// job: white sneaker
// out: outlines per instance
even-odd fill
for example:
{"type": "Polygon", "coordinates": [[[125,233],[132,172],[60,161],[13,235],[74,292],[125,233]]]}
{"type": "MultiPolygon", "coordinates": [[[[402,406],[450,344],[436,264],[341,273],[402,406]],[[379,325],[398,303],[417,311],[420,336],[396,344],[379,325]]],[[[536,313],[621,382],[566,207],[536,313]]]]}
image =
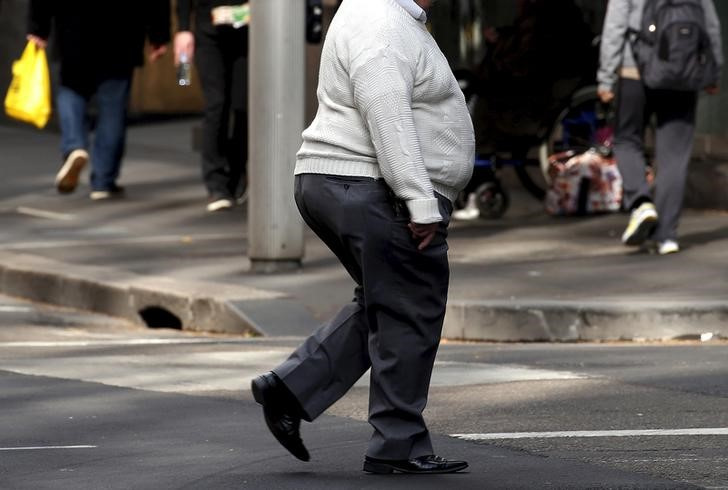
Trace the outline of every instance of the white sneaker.
{"type": "Polygon", "coordinates": [[[477,205],[477,195],[474,193],[470,193],[468,196],[466,205],[464,208],[457,210],[452,213],[452,218],[456,220],[463,221],[468,221],[478,219],[480,216],[480,211],[477,205]]]}
{"type": "Polygon", "coordinates": [[[212,198],[208,203],[206,207],[207,212],[214,212],[223,210],[227,210],[231,209],[234,205],[233,200],[229,198],[212,198]]]}
{"type": "Polygon", "coordinates": [[[76,188],[78,184],[80,175],[89,160],[89,155],[87,151],[83,149],[77,149],[69,153],[63,165],[57,174],[55,180],[55,185],[59,193],[65,194],[73,192],[76,188]]]}
{"type": "Polygon", "coordinates": [[[636,209],[632,211],[628,225],[622,236],[622,243],[629,246],[638,246],[644,243],[646,239],[650,236],[656,225],[658,220],[658,216],[654,204],[649,202],[645,202],[636,209]]]}
{"type": "Polygon", "coordinates": [[[89,196],[91,200],[98,201],[116,199],[124,197],[125,193],[125,189],[122,187],[115,184],[112,188],[105,190],[95,190],[91,192],[89,196]]]}
{"type": "Polygon", "coordinates": [[[659,255],[666,255],[676,253],[680,251],[679,244],[673,240],[670,239],[659,242],[657,250],[659,255]]]}

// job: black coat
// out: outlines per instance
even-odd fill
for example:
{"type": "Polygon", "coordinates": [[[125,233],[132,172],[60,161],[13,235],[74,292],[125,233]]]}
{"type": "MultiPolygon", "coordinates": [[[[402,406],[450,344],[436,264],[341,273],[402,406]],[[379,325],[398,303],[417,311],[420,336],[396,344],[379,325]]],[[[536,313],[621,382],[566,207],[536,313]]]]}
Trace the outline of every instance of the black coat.
{"type": "Polygon", "coordinates": [[[28,32],[45,39],[50,36],[52,25],[55,32],[56,51],[61,63],[61,83],[80,91],[91,89],[100,79],[129,76],[133,68],[143,64],[145,37],[154,45],[166,44],[170,39],[170,0],[30,0],[28,32]]]}
{"type": "Polygon", "coordinates": [[[226,5],[239,5],[247,2],[249,0],[177,0],[177,9],[178,31],[191,31],[191,17],[193,13],[198,16],[205,16],[209,19],[211,15],[211,10],[215,7],[226,5]]]}

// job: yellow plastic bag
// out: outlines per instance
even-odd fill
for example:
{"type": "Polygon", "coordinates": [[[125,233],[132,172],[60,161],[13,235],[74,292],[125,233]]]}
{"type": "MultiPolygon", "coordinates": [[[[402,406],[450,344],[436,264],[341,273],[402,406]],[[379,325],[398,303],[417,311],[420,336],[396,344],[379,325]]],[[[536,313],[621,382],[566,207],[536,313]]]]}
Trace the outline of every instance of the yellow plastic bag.
{"type": "Polygon", "coordinates": [[[4,101],[6,114],[12,118],[33,124],[39,128],[44,128],[50,118],[51,106],[50,77],[45,49],[37,47],[33,42],[28,42],[19,60],[14,61],[12,70],[13,78],[4,101]]]}

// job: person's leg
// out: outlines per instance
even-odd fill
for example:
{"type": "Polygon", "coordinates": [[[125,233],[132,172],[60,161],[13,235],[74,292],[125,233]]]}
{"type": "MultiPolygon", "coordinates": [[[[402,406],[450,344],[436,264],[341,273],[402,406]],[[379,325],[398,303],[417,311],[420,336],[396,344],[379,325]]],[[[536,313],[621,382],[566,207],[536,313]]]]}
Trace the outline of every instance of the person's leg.
{"type": "Polygon", "coordinates": [[[645,127],[646,95],[644,86],[640,80],[620,79],[618,91],[616,121],[614,144],[614,154],[623,180],[624,196],[624,209],[633,210],[643,202],[651,200],[650,188],[646,178],[646,164],[644,154],[644,135],[645,127]]]}
{"type": "Polygon", "coordinates": [[[657,228],[653,237],[658,242],[677,239],[677,230],[683,202],[688,167],[692,152],[694,139],[697,95],[692,92],[656,92],[654,98],[654,104],[657,117],[656,148],[656,165],[655,202],[660,218],[657,228]]]}
{"type": "Polygon", "coordinates": [[[314,420],[336,401],[343,396],[370,367],[367,345],[368,325],[362,301],[361,293],[357,290],[355,301],[345,306],[328,322],[319,328],[296,349],[286,361],[272,370],[296,398],[302,409],[302,418],[310,422],[314,420]]]}
{"type": "Polygon", "coordinates": [[[229,85],[229,74],[225,71],[224,53],[221,46],[217,30],[208,19],[198,19],[197,23],[195,59],[205,101],[203,125],[202,162],[202,177],[209,196],[213,199],[218,198],[231,198],[228,188],[229,172],[227,159],[228,137],[228,125],[230,114],[230,101],[227,93],[229,85]]]}
{"type": "Polygon", "coordinates": [[[240,199],[244,196],[247,186],[247,180],[246,176],[248,152],[248,106],[247,102],[248,90],[248,83],[247,28],[233,29],[227,42],[226,67],[230,74],[229,95],[232,119],[232,125],[227,151],[229,175],[228,189],[236,199],[240,199]]]}
{"type": "MultiPolygon", "coordinates": [[[[337,316],[310,336],[287,360],[270,372],[257,377],[250,384],[255,401],[262,405],[266,424],[273,435],[293,456],[307,462],[310,456],[300,436],[300,419],[312,421],[346,392],[369,367],[366,343],[368,330],[361,291],[361,287],[357,287],[355,303],[345,306],[337,316]]],[[[337,231],[340,220],[335,213],[327,213],[319,198],[321,193],[335,199],[340,196],[336,193],[326,192],[321,181],[324,176],[296,176],[295,199],[303,218],[340,259],[357,283],[361,284],[361,270],[359,264],[337,231]]]]}
{"type": "Polygon", "coordinates": [[[303,418],[311,422],[343,395],[370,367],[367,345],[369,329],[365,306],[360,258],[361,239],[353,238],[349,240],[341,234],[339,213],[346,204],[346,184],[333,182],[323,175],[302,175],[296,177],[296,202],[304,220],[340,260],[357,284],[354,301],[344,306],[336,316],[317,330],[285,361],[273,370],[297,399],[303,410],[303,418]]]}
{"type": "Polygon", "coordinates": [[[131,73],[128,77],[104,79],[100,82],[96,91],[98,114],[92,157],[92,168],[91,183],[92,191],[117,191],[116,182],[119,176],[122,158],[125,150],[126,134],[126,120],[131,78],[131,73]]]}
{"type": "Polygon", "coordinates": [[[232,130],[228,156],[230,174],[228,187],[232,195],[240,203],[244,202],[247,198],[247,188],[248,184],[247,173],[248,147],[248,111],[234,110],[232,120],[232,130]]]}
{"type": "Polygon", "coordinates": [[[74,191],[78,185],[80,174],[88,162],[89,156],[87,151],[88,145],[88,131],[86,123],[86,117],[87,97],[68,87],[61,85],[57,88],[56,99],[57,110],[61,129],[61,148],[63,164],[55,179],[55,185],[60,193],[69,193],[74,191]]]}
{"type": "Polygon", "coordinates": [[[73,150],[81,149],[88,150],[88,130],[86,122],[86,115],[87,101],[85,97],[70,88],[61,85],[57,87],[56,98],[56,104],[61,131],[61,149],[64,160],[73,150]]]}
{"type": "Polygon", "coordinates": [[[650,186],[647,180],[644,147],[645,120],[649,111],[646,88],[639,80],[621,79],[617,96],[617,118],[615,132],[615,156],[623,181],[623,207],[631,212],[629,221],[621,239],[624,244],[630,246],[641,246],[652,233],[658,220],[658,214],[652,201],[650,186]]]}
{"type": "MultiPolygon", "coordinates": [[[[436,238],[426,250],[419,251],[408,230],[409,217],[404,203],[396,200],[383,182],[364,178],[305,175],[297,177],[296,200],[303,218],[340,259],[358,284],[356,304],[347,306],[329,323],[310,336],[290,357],[273,371],[301,405],[303,419],[313,420],[344,394],[371,365],[370,422],[375,429],[367,453],[364,470],[379,473],[398,471],[398,462],[433,454],[430,437],[422,416],[427,400],[430,378],[440,337],[445,308],[449,277],[447,254],[447,221],[441,224],[436,238]]],[[[439,472],[455,471],[467,467],[466,463],[440,460],[433,463],[439,472]]],[[[441,198],[441,213],[449,218],[453,208],[446,199],[441,198]]]]}
{"type": "Polygon", "coordinates": [[[393,211],[391,203],[378,203],[373,208],[367,233],[368,246],[364,248],[362,268],[365,272],[364,284],[368,318],[370,326],[369,351],[372,366],[370,394],[369,421],[374,428],[366,456],[382,460],[405,460],[433,454],[429,433],[422,415],[427,402],[431,374],[440,339],[446,304],[449,280],[449,267],[447,255],[447,225],[452,209],[447,199],[441,198],[440,209],[446,221],[440,224],[437,236],[425,250],[419,252],[408,228],[409,216],[403,203],[395,201],[393,211]]]}

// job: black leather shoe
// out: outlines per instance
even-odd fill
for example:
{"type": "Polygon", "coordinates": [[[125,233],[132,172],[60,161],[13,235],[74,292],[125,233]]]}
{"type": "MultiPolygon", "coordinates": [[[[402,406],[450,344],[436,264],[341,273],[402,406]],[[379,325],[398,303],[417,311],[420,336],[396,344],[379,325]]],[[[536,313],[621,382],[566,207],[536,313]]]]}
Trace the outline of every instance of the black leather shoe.
{"type": "Polygon", "coordinates": [[[433,474],[454,473],[468,468],[468,463],[464,461],[447,460],[438,456],[430,455],[406,460],[385,460],[373,458],[366,456],[364,462],[363,471],[378,474],[389,474],[396,472],[415,474],[433,474]]]}
{"type": "Polygon", "coordinates": [[[302,441],[299,430],[301,421],[300,408],[296,400],[274,373],[269,372],[254,379],[251,383],[251,389],[255,400],[263,406],[264,417],[268,428],[281,445],[297,458],[303,461],[309,461],[310,456],[302,441]]]}

